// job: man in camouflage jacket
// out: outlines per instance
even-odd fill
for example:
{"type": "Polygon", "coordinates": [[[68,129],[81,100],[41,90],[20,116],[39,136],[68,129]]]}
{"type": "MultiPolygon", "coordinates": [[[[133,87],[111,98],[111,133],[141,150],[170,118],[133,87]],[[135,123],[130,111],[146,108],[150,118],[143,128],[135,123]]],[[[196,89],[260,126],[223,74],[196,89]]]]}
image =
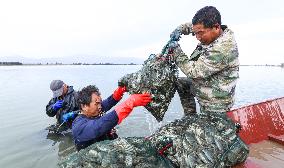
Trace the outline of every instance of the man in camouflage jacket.
{"type": "Polygon", "coordinates": [[[224,114],[233,106],[236,83],[238,76],[239,66],[237,45],[232,31],[224,25],[221,25],[221,16],[218,10],[214,7],[210,6],[206,6],[198,11],[192,19],[192,23],[181,24],[171,35],[175,34],[177,31],[181,34],[187,35],[191,34],[196,36],[197,40],[200,42],[189,58],[182,50],[178,44],[173,51],[173,57],[177,65],[188,78],[180,78],[177,85],[177,89],[186,115],[191,113],[195,113],[196,108],[194,98],[195,95],[200,106],[201,113],[214,112],[222,113],[224,114]]]}
{"type": "Polygon", "coordinates": [[[162,127],[152,135],[146,139],[135,137],[121,138],[111,141],[103,141],[96,143],[81,151],[73,154],[59,164],[60,167],[144,167],[221,167],[230,167],[238,163],[244,162],[248,155],[249,149],[236,133],[238,131],[233,122],[225,114],[232,106],[239,66],[237,45],[234,39],[232,31],[225,26],[221,26],[221,15],[215,7],[208,6],[199,10],[194,17],[191,23],[181,25],[171,34],[171,39],[180,39],[173,37],[177,34],[187,34],[194,33],[197,39],[201,42],[197,47],[189,58],[184,54],[179,46],[175,46],[175,42],[169,46],[174,47],[173,56],[175,62],[189,79],[181,78],[178,83],[178,89],[186,116],[176,120],[162,127]],[[202,114],[187,115],[195,111],[195,104],[193,96],[195,95],[201,107],[202,114]]]}

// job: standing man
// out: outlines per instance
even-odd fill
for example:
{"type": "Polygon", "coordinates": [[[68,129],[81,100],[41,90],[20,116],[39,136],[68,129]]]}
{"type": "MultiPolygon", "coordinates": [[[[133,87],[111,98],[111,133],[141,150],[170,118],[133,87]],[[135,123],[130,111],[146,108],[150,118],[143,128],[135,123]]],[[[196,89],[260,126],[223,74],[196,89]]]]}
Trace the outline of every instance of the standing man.
{"type": "Polygon", "coordinates": [[[220,113],[225,115],[228,110],[233,106],[236,83],[239,76],[239,70],[238,51],[237,44],[235,40],[233,32],[225,25],[221,25],[221,16],[218,10],[212,6],[205,6],[196,13],[192,20],[192,23],[183,24],[173,31],[170,38],[179,38],[179,34],[187,35],[191,34],[196,36],[197,40],[200,42],[189,58],[176,43],[171,45],[174,46],[172,55],[176,64],[187,77],[188,78],[180,78],[177,85],[177,89],[186,115],[196,113],[196,109],[194,97],[196,97],[200,105],[200,111],[203,113],[220,113]]]}
{"type": "Polygon", "coordinates": [[[53,97],[49,102],[46,107],[46,113],[49,117],[53,117],[56,116],[57,121],[57,125],[62,125],[60,124],[65,123],[65,126],[67,126],[67,128],[71,128],[72,122],[76,115],[77,115],[79,108],[79,106],[76,99],[77,99],[77,93],[73,88],[73,86],[69,86],[66,84],[61,80],[53,80],[50,84],[50,89],[51,89],[53,93],[53,97]]]}
{"type": "Polygon", "coordinates": [[[101,116],[100,115],[101,112],[110,110],[112,107],[118,103],[114,96],[111,96],[106,99],[102,101],[99,90],[95,85],[89,85],[81,90],[78,94],[78,102],[80,106],[81,113],[77,116],[73,123],[72,127],[72,131],[75,143],[77,150],[80,150],[98,141],[114,139],[113,134],[113,128],[118,124],[119,124],[130,114],[134,107],[147,105],[151,100],[150,94],[136,94],[132,95],[126,100],[121,104],[115,107],[115,109],[101,116]]]}

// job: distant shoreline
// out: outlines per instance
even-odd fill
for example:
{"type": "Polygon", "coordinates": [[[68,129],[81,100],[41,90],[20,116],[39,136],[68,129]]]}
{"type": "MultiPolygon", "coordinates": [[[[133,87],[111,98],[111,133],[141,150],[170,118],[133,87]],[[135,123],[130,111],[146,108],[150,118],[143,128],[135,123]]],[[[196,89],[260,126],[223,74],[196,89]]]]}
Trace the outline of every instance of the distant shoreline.
{"type": "MultiPolygon", "coordinates": [[[[127,63],[74,63],[70,64],[56,63],[45,63],[47,64],[39,63],[33,63],[27,64],[19,62],[0,62],[0,66],[52,66],[56,65],[54,66],[69,65],[141,65],[143,64],[127,63]]],[[[242,66],[265,66],[280,67],[284,68],[284,63],[283,63],[279,65],[267,65],[269,64],[263,65],[239,65],[242,66]]]]}
{"type": "Polygon", "coordinates": [[[239,65],[242,66],[266,66],[279,67],[284,67],[284,65],[280,64],[282,65],[239,65]]]}
{"type": "Polygon", "coordinates": [[[40,63],[28,63],[28,64],[17,62],[0,62],[0,66],[20,66],[18,65],[23,66],[54,66],[54,65],[58,66],[63,65],[140,65],[142,64],[128,63],[74,63],[70,64],[56,63],[48,63],[44,64],[40,63]]]}

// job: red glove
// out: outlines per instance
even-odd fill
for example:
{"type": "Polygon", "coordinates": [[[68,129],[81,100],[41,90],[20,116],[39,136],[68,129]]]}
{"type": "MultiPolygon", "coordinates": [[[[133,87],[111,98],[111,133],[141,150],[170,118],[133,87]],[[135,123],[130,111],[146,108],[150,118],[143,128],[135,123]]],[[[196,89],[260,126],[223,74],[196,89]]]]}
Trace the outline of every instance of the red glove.
{"type": "Polygon", "coordinates": [[[113,93],[113,97],[116,101],[120,101],[121,100],[123,95],[126,91],[126,86],[121,87],[123,86],[119,86],[113,93]]]}
{"type": "Polygon", "coordinates": [[[133,109],[135,107],[140,106],[144,106],[148,104],[148,103],[152,101],[151,95],[147,93],[143,94],[134,94],[132,95],[126,100],[121,104],[116,107],[115,110],[117,114],[119,119],[118,123],[119,125],[122,121],[124,119],[128,116],[133,109]]]}

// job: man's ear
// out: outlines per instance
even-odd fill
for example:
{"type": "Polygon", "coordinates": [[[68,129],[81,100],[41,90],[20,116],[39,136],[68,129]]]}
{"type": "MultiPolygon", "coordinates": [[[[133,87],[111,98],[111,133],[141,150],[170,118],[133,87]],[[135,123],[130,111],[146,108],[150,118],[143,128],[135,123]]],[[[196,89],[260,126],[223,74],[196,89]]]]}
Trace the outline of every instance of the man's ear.
{"type": "Polygon", "coordinates": [[[87,105],[83,104],[80,105],[83,112],[87,110],[86,107],[87,109],[87,105]]]}
{"type": "Polygon", "coordinates": [[[213,28],[217,29],[215,30],[221,29],[221,24],[220,26],[217,22],[216,24],[214,24],[213,28]]]}

